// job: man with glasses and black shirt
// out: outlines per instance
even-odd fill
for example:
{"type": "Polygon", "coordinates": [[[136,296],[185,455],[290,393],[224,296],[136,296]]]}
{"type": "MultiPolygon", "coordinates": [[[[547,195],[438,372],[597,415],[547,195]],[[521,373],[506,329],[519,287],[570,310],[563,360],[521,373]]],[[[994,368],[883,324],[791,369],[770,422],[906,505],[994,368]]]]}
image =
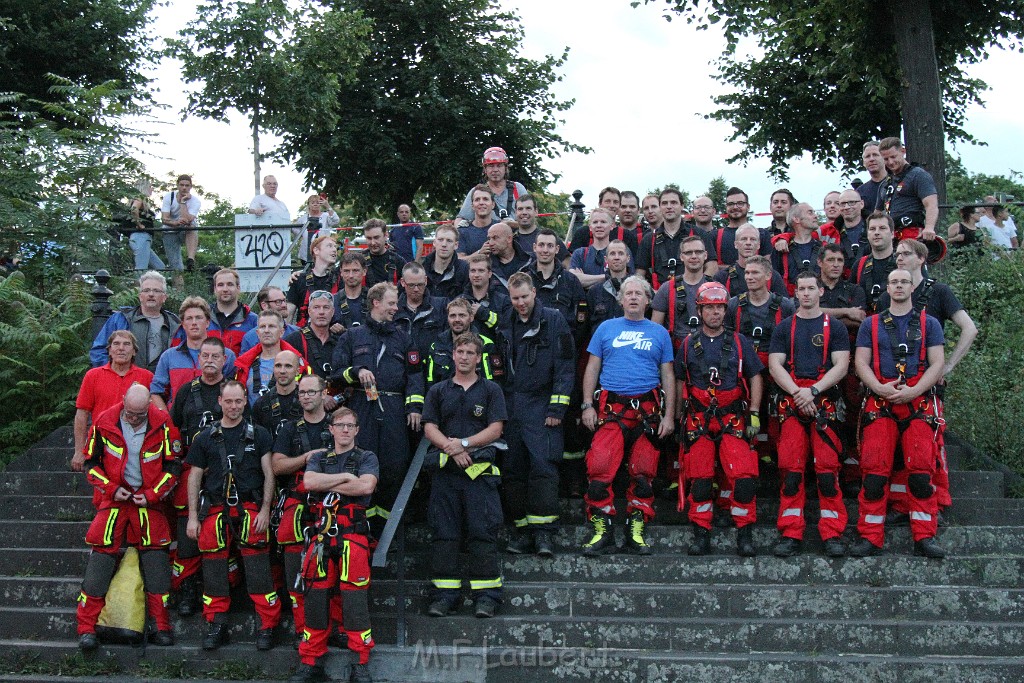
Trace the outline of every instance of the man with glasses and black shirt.
{"type": "Polygon", "coordinates": [[[305,530],[311,526],[314,507],[310,503],[303,481],[304,470],[311,457],[319,451],[330,449],[334,442],[329,429],[329,418],[324,405],[324,379],[316,375],[306,375],[298,382],[297,395],[303,412],[301,418],[284,422],[275,438],[271,464],[281,490],[276,502],[274,520],[277,545],[282,549],[286,588],[290,597],[297,644],[301,640],[305,622],[303,617],[304,591],[296,587],[296,579],[300,572],[300,558],[306,536],[305,530]]]}
{"type": "MultiPolygon", "coordinates": [[[[747,194],[736,186],[727,190],[726,201],[727,225],[716,230],[712,238],[712,245],[708,245],[709,258],[716,261],[719,272],[724,268],[737,262],[738,254],[735,244],[738,235],[737,230],[741,227],[748,224],[747,218],[749,211],[749,200],[747,194]]],[[[769,254],[771,248],[769,232],[759,230],[759,244],[758,253],[765,255],[769,254]]]]}
{"type": "Polygon", "coordinates": [[[320,659],[326,654],[331,624],[331,597],[340,593],[343,629],[346,635],[348,648],[358,656],[348,680],[358,683],[370,683],[369,658],[374,645],[368,606],[368,591],[371,577],[369,528],[366,521],[366,512],[380,477],[378,458],[373,452],[358,448],[359,419],[349,408],[341,407],[332,415],[329,429],[334,443],[330,450],[320,449],[313,452],[306,463],[303,484],[306,490],[323,495],[321,516],[316,523],[324,532],[325,539],[317,552],[308,556],[302,575],[310,588],[304,600],[305,627],[302,641],[299,645],[300,667],[289,681],[293,683],[312,683],[329,680],[320,659]]]}
{"type": "Polygon", "coordinates": [[[703,239],[697,236],[692,236],[683,240],[680,246],[679,258],[684,267],[683,272],[662,285],[656,293],[651,304],[651,321],[666,326],[672,338],[674,350],[678,349],[687,335],[698,329],[700,324],[696,304],[696,292],[700,285],[710,280],[704,273],[707,251],[703,239]]]}

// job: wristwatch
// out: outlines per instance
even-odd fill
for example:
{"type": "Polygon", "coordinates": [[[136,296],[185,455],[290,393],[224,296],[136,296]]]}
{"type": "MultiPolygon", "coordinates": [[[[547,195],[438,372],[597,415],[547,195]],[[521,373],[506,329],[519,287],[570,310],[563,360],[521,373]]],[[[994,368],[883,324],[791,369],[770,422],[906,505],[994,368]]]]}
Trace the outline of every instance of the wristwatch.
{"type": "Polygon", "coordinates": [[[581,411],[584,411],[588,409],[593,408],[593,403],[587,402],[583,402],[580,407],[581,411]]]}
{"type": "Polygon", "coordinates": [[[818,397],[820,393],[816,386],[812,385],[810,387],[810,391],[812,395],[812,397],[818,397]]]}
{"type": "Polygon", "coordinates": [[[469,449],[470,445],[469,439],[465,438],[461,439],[461,446],[465,449],[469,449]]]}

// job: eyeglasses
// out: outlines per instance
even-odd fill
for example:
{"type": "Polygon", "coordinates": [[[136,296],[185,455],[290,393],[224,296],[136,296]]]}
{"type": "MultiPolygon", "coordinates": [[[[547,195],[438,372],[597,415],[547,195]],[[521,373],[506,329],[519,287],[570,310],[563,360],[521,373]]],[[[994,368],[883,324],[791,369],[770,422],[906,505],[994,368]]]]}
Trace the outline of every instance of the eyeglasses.
{"type": "Polygon", "coordinates": [[[358,424],[345,422],[343,423],[332,423],[331,426],[335,427],[344,432],[353,431],[358,428],[358,424]]]}
{"type": "Polygon", "coordinates": [[[167,292],[163,289],[146,288],[140,290],[140,294],[163,294],[167,292]]]}
{"type": "Polygon", "coordinates": [[[326,290],[316,290],[310,294],[310,301],[320,298],[329,299],[333,300],[333,296],[331,292],[326,290]]]}
{"type": "Polygon", "coordinates": [[[744,201],[736,201],[732,202],[727,202],[725,206],[730,208],[737,207],[747,206],[748,203],[744,201]]]}
{"type": "Polygon", "coordinates": [[[271,304],[279,304],[284,303],[288,300],[287,299],[282,297],[283,298],[275,299],[268,299],[267,298],[266,303],[271,304]]]}
{"type": "Polygon", "coordinates": [[[124,412],[125,417],[138,419],[148,417],[148,410],[142,411],[131,411],[126,408],[125,407],[124,412]]]}
{"type": "Polygon", "coordinates": [[[906,286],[912,284],[912,280],[900,279],[894,280],[889,280],[889,285],[899,285],[906,286]]]}
{"type": "Polygon", "coordinates": [[[298,396],[305,396],[309,397],[316,396],[322,392],[319,390],[298,390],[298,396]]]}
{"type": "Polygon", "coordinates": [[[850,201],[841,201],[838,203],[840,207],[851,207],[855,206],[861,202],[861,200],[854,200],[850,201]]]}

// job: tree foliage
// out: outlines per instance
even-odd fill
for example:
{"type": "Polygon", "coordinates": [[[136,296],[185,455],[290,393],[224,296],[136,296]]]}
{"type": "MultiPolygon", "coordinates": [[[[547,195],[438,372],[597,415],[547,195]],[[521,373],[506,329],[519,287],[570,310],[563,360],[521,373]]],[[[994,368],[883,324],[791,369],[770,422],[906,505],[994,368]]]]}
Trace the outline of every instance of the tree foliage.
{"type": "Polygon", "coordinates": [[[532,190],[545,187],[554,177],[543,168],[544,161],[565,150],[587,151],[563,139],[556,131],[559,113],[570,108],[572,101],[559,101],[549,92],[568,53],[535,61],[519,55],[524,30],[513,13],[500,10],[495,0],[406,0],[398,3],[366,0],[329,0],[334,11],[360,11],[373,21],[370,53],[359,65],[355,81],[341,85],[337,100],[342,113],[336,126],[292,127],[286,130],[279,156],[305,172],[308,185],[328,192],[331,196],[354,200],[361,212],[390,214],[399,203],[411,201],[418,193],[427,192],[433,205],[460,203],[473,180],[480,177],[480,159],[484,149],[497,144],[511,155],[511,175],[532,190]]]}
{"type": "Polygon", "coordinates": [[[285,0],[230,0],[226,2],[214,1],[199,5],[196,18],[181,31],[178,39],[169,40],[166,54],[182,61],[184,82],[202,84],[190,93],[184,113],[225,122],[229,110],[234,109],[248,116],[253,133],[256,188],[259,192],[259,132],[334,127],[339,119],[338,90],[342,83],[352,78],[355,66],[365,54],[369,23],[356,12],[323,11],[309,2],[296,5],[285,0]]]}
{"type": "Polygon", "coordinates": [[[966,108],[980,101],[986,84],[967,75],[965,66],[982,61],[993,44],[1020,50],[1024,18],[1020,0],[990,0],[970,4],[951,0],[853,0],[791,1],[769,0],[665,0],[670,17],[679,14],[701,28],[721,22],[728,45],[718,63],[720,79],[734,90],[715,99],[720,108],[708,116],[733,124],[731,140],[743,142],[743,149],[729,161],[746,161],[759,156],[770,160],[772,174],[784,181],[789,162],[808,152],[814,161],[832,168],[858,168],[863,140],[899,134],[903,124],[911,158],[922,162],[942,183],[942,131],[952,140],[972,141],[964,128],[966,108]],[[908,9],[930,14],[933,36],[919,25],[905,27],[916,32],[920,54],[907,54],[896,47],[901,22],[908,9]],[[928,70],[929,51],[934,53],[941,90],[908,97],[908,92],[922,85],[919,70],[928,70]],[[942,102],[941,116],[926,116],[924,110],[930,99],[942,102]],[[927,149],[928,143],[913,144],[925,134],[939,141],[937,150],[927,149]],[[744,39],[756,35],[752,56],[743,55],[744,39]]]}
{"type": "Polygon", "coordinates": [[[28,286],[42,296],[51,283],[65,281],[72,272],[105,266],[115,217],[125,211],[125,199],[134,192],[134,183],[144,173],[132,143],[138,134],[119,123],[119,117],[133,107],[123,103],[130,94],[111,82],[87,88],[58,79],[50,100],[28,100],[18,97],[9,98],[10,114],[0,111],[0,254],[19,259],[28,277],[28,286]]]}
{"type": "Polygon", "coordinates": [[[0,462],[19,452],[47,432],[67,422],[74,412],[74,402],[82,376],[89,366],[85,354],[90,321],[89,312],[90,297],[87,285],[80,280],[51,283],[47,298],[35,296],[27,290],[23,272],[16,272],[5,278],[0,276],[0,402],[10,408],[0,412],[0,462]]]}
{"type": "MultiPolygon", "coordinates": [[[[0,0],[0,60],[4,65],[0,72],[0,92],[22,93],[27,100],[43,101],[51,99],[49,73],[61,76],[73,84],[87,88],[114,81],[123,100],[146,97],[144,87],[149,81],[144,73],[150,41],[147,30],[148,14],[157,0],[0,0]]],[[[2,107],[9,110],[9,104],[2,107]]]]}

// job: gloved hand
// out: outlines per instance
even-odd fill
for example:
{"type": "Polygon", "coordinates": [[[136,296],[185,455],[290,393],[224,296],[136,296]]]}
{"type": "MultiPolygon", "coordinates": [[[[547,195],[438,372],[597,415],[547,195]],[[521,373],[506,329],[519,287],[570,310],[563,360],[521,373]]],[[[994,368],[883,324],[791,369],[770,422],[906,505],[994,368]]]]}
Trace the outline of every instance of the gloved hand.
{"type": "Polygon", "coordinates": [[[759,412],[752,411],[748,417],[748,421],[745,433],[748,440],[752,440],[759,434],[761,427],[759,412]]]}

